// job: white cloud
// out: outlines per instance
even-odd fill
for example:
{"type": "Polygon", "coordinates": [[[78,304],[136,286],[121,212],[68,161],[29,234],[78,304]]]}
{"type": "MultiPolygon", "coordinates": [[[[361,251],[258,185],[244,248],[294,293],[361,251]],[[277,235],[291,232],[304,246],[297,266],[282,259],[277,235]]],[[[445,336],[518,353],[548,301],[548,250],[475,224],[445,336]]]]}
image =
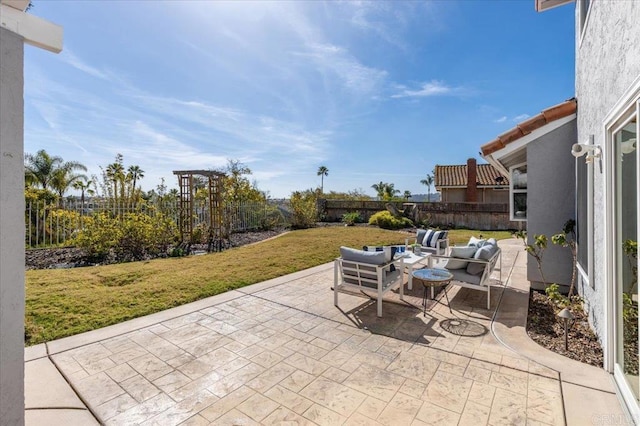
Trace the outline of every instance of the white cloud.
{"type": "Polygon", "coordinates": [[[81,60],[71,51],[67,48],[61,53],[60,57],[62,60],[71,66],[85,73],[97,78],[105,80],[111,80],[108,74],[97,69],[87,64],[81,60]]]}
{"type": "Polygon", "coordinates": [[[292,54],[312,59],[321,71],[332,73],[339,78],[345,88],[354,93],[365,95],[371,95],[376,91],[387,76],[386,71],[363,65],[344,48],[330,44],[322,43],[311,43],[306,46],[307,50],[303,52],[295,52],[292,54]]]}
{"type": "Polygon", "coordinates": [[[505,116],[503,116],[493,121],[496,123],[502,123],[506,121],[507,119],[507,117],[505,116]]]}
{"type": "Polygon", "coordinates": [[[417,89],[413,90],[406,88],[391,96],[393,98],[399,98],[412,97],[417,98],[439,96],[455,96],[464,94],[467,91],[461,87],[454,87],[446,85],[443,81],[433,80],[432,81],[424,83],[417,89]]]}
{"type": "Polygon", "coordinates": [[[522,115],[515,116],[513,119],[513,121],[517,122],[522,121],[530,117],[530,115],[526,114],[520,114],[522,115]]]}
{"type": "Polygon", "coordinates": [[[406,51],[407,47],[399,34],[406,25],[406,18],[399,7],[396,7],[394,12],[394,4],[388,4],[380,2],[345,2],[345,4],[353,7],[353,14],[351,18],[351,23],[356,27],[362,30],[372,32],[387,42],[401,49],[406,51]]]}
{"type": "Polygon", "coordinates": [[[31,117],[29,129],[25,129],[25,150],[29,152],[44,149],[67,160],[81,161],[89,168],[88,174],[100,175],[99,167],[111,163],[117,153],[123,153],[125,164],[138,164],[145,172],[145,178],[141,183],[144,189],[152,189],[163,177],[170,186],[174,185],[172,170],[224,168],[228,159],[237,159],[250,167],[263,188],[277,191],[276,183],[279,177],[313,169],[329,155],[332,133],[328,130],[312,130],[303,124],[224,105],[218,105],[202,100],[155,96],[118,81],[108,83],[112,94],[109,98],[93,93],[96,86],[86,90],[52,81],[44,74],[32,69],[29,76],[29,87],[25,94],[25,101],[31,117]]]}

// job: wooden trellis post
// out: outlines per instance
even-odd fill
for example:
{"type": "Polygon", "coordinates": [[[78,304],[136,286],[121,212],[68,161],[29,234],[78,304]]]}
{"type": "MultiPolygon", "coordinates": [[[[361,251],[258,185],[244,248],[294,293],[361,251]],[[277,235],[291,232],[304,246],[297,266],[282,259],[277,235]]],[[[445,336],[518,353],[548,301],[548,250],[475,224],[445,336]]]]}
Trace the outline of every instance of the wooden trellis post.
{"type": "Polygon", "coordinates": [[[181,246],[188,251],[193,243],[194,232],[195,207],[194,203],[195,197],[194,175],[202,176],[208,178],[208,209],[209,217],[207,235],[208,239],[207,244],[208,251],[220,251],[227,247],[229,243],[229,236],[227,231],[224,226],[223,214],[224,215],[222,198],[224,173],[214,171],[198,170],[192,170],[188,171],[173,171],[173,174],[178,176],[180,200],[179,207],[179,227],[181,239],[181,246]]]}

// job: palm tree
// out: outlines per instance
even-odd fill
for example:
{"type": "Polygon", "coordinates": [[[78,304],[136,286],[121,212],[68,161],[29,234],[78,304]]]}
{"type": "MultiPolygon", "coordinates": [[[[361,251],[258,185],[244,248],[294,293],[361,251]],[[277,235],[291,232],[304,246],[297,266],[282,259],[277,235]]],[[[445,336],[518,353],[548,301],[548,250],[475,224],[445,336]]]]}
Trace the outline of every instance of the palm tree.
{"type": "Polygon", "coordinates": [[[395,189],[393,182],[388,184],[386,184],[384,191],[384,199],[389,201],[396,195],[400,193],[400,190],[395,189]]]}
{"type": "Polygon", "coordinates": [[[324,166],[320,166],[317,172],[317,176],[321,176],[321,193],[323,193],[323,180],[325,176],[328,176],[328,168],[324,166]]]}
{"type": "Polygon", "coordinates": [[[136,165],[131,165],[133,166],[129,166],[127,176],[128,179],[131,179],[132,183],[132,189],[131,196],[132,200],[135,196],[136,190],[136,184],[138,180],[138,179],[142,179],[144,176],[144,171],[140,167],[136,165]]]}
{"type": "MultiPolygon", "coordinates": [[[[50,181],[51,187],[58,195],[62,199],[66,191],[74,185],[74,183],[83,180],[87,180],[87,176],[83,174],[79,174],[73,173],[72,169],[65,164],[61,167],[55,170],[50,181]]],[[[82,168],[87,169],[83,165],[82,168]]]]}
{"type": "Polygon", "coordinates": [[[392,199],[395,195],[400,193],[400,190],[396,190],[393,183],[386,183],[381,181],[377,184],[372,185],[372,188],[377,191],[377,195],[380,200],[384,200],[388,201],[392,199]]]}
{"type": "Polygon", "coordinates": [[[47,190],[54,185],[54,178],[58,181],[55,189],[59,192],[61,186],[64,192],[69,187],[64,188],[64,181],[73,177],[73,172],[77,170],[87,171],[87,169],[83,164],[73,161],[65,162],[60,156],[51,156],[44,149],[38,151],[35,155],[29,154],[25,154],[25,182],[30,185],[39,186],[43,189],[47,190]]]}
{"type": "Polygon", "coordinates": [[[87,180],[84,182],[81,180],[76,180],[72,185],[74,189],[81,191],[81,205],[84,212],[85,197],[85,193],[86,193],[92,196],[96,193],[90,186],[94,184],[94,180],[87,180]]]}
{"type": "Polygon", "coordinates": [[[377,184],[373,184],[372,187],[376,192],[377,193],[377,197],[381,200],[383,199],[385,193],[385,189],[387,184],[381,181],[377,184]]]}
{"type": "Polygon", "coordinates": [[[432,186],[434,182],[434,178],[433,175],[429,174],[427,174],[426,178],[420,181],[420,182],[428,187],[428,201],[431,201],[431,196],[430,198],[431,192],[431,184],[432,186]]]}
{"type": "Polygon", "coordinates": [[[405,190],[403,195],[406,201],[408,201],[412,196],[411,192],[409,190],[405,190]]]}
{"type": "Polygon", "coordinates": [[[118,199],[118,186],[121,186],[120,196],[124,196],[124,182],[125,180],[124,167],[122,163],[122,154],[117,154],[115,162],[108,165],[105,172],[107,179],[113,186],[113,190],[114,204],[117,205],[118,199]]]}

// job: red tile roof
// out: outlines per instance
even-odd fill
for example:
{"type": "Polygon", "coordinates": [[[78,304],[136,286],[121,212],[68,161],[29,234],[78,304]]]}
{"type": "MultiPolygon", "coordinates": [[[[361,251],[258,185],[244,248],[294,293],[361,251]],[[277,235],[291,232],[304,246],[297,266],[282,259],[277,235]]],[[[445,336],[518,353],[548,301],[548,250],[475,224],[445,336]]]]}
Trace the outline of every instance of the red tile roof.
{"type": "Polygon", "coordinates": [[[577,102],[574,97],[562,103],[546,109],[540,113],[520,123],[515,127],[502,134],[492,141],[481,146],[481,151],[483,156],[489,155],[503,148],[507,145],[523,137],[537,129],[542,127],[549,123],[576,113],[577,109],[577,102]]]}
{"type": "MultiPolygon", "coordinates": [[[[456,187],[467,188],[467,165],[435,165],[435,171],[434,182],[436,187],[456,187]]],[[[479,186],[509,186],[509,180],[490,164],[481,164],[477,166],[477,181],[479,186]],[[501,183],[496,182],[497,177],[502,177],[503,179],[501,183]]]]}

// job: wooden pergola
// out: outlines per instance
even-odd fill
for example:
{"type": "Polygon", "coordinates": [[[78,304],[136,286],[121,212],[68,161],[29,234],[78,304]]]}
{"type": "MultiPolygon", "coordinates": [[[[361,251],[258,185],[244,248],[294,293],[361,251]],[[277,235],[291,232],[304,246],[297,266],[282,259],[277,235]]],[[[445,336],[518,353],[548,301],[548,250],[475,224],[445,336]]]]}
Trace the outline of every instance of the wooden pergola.
{"type": "Polygon", "coordinates": [[[221,251],[228,246],[229,240],[228,231],[224,225],[222,196],[223,188],[223,179],[226,175],[220,172],[207,170],[189,170],[187,171],[173,171],[173,174],[178,176],[179,184],[180,203],[179,220],[179,227],[181,239],[181,244],[188,253],[191,245],[195,243],[193,240],[194,234],[195,206],[194,207],[195,193],[194,176],[201,176],[207,178],[209,220],[207,234],[207,249],[209,252],[214,251],[221,251]]]}

